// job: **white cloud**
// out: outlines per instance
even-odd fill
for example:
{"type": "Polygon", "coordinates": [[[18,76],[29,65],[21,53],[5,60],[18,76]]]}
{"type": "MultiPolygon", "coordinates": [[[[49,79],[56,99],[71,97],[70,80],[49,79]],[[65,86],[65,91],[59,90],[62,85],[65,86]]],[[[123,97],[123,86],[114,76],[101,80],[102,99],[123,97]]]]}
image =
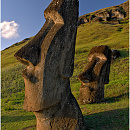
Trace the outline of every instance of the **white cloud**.
{"type": "Polygon", "coordinates": [[[18,37],[19,36],[18,31],[18,26],[20,26],[16,23],[14,22],[16,21],[7,22],[9,21],[2,21],[4,22],[0,23],[1,33],[1,37],[6,38],[4,39],[9,39],[18,37]]]}

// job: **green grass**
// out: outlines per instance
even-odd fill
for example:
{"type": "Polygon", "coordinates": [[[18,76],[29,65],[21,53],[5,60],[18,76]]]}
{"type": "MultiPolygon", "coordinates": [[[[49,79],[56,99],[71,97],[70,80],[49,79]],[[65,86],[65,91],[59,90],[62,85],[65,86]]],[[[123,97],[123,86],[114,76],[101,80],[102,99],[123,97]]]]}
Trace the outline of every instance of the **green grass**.
{"type": "Polygon", "coordinates": [[[18,64],[17,60],[14,58],[14,54],[22,47],[28,43],[33,37],[31,37],[30,40],[29,40],[26,42],[22,44],[14,44],[10,47],[9,48],[2,51],[1,54],[1,60],[2,58],[1,63],[1,67],[3,68],[16,65],[18,64]]]}
{"type": "MultiPolygon", "coordinates": [[[[129,129],[128,119],[129,119],[128,113],[129,103],[129,52],[128,54],[129,48],[129,26],[128,22],[122,22],[122,24],[117,25],[103,24],[99,23],[95,23],[80,25],[78,28],[76,43],[75,62],[73,77],[70,79],[71,83],[71,89],[73,94],[76,98],[78,102],[78,100],[80,83],[77,79],[77,75],[81,73],[84,69],[88,63],[87,56],[89,52],[93,46],[102,45],[108,45],[112,49],[117,49],[121,52],[121,57],[112,62],[110,72],[110,80],[109,84],[105,85],[105,98],[103,102],[98,104],[91,104],[83,105],[79,104],[85,119],[85,125],[91,128],[98,130],[110,130],[110,129],[114,130],[118,129],[127,130],[129,129]]],[[[1,81],[1,98],[2,96],[1,104],[1,108],[2,112],[1,114],[2,118],[1,127],[2,130],[21,130],[27,127],[36,125],[36,119],[33,113],[23,110],[24,92],[24,82],[21,73],[25,66],[21,65],[13,56],[15,52],[27,43],[28,42],[15,46],[15,45],[1,52],[2,57],[1,62],[2,60],[1,81]]]]}

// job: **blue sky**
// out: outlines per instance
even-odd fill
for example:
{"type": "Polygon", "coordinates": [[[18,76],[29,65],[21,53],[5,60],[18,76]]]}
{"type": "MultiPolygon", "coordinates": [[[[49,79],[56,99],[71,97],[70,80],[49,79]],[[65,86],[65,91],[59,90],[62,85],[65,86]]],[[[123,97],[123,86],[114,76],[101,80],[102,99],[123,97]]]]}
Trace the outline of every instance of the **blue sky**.
{"type": "MultiPolygon", "coordinates": [[[[36,35],[43,25],[45,21],[43,11],[44,13],[45,8],[47,7],[52,0],[1,0],[1,43],[1,50],[2,50],[9,46],[26,38],[36,35]]],[[[96,11],[96,10],[104,8],[109,7],[123,3],[128,0],[79,0],[79,16],[92,12],[96,11]]]]}

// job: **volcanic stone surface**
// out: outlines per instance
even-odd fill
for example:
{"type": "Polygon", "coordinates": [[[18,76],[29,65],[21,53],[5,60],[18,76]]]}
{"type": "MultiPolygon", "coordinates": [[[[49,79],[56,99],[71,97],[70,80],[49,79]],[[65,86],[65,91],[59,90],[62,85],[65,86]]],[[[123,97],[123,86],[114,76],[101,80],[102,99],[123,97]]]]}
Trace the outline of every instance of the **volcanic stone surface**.
{"type": "Polygon", "coordinates": [[[86,67],[84,71],[79,75],[78,74],[78,78],[81,82],[79,98],[79,100],[81,104],[85,104],[97,102],[101,102],[104,98],[104,84],[108,84],[109,82],[109,76],[111,60],[111,51],[108,46],[102,45],[98,46],[96,46],[91,49],[89,55],[88,53],[88,58],[89,62],[86,67]]]}
{"type": "Polygon", "coordinates": [[[82,113],[76,100],[72,94],[70,88],[70,83],[69,78],[72,76],[74,67],[75,44],[77,29],[78,13],[78,9],[79,5],[78,0],[53,0],[44,12],[44,14],[46,21],[42,28],[32,40],[25,46],[20,49],[15,55],[18,61],[28,66],[23,72],[23,76],[25,84],[25,93],[24,108],[25,110],[34,112],[37,119],[37,127],[36,125],[37,130],[85,130],[84,126],[82,113]]]}

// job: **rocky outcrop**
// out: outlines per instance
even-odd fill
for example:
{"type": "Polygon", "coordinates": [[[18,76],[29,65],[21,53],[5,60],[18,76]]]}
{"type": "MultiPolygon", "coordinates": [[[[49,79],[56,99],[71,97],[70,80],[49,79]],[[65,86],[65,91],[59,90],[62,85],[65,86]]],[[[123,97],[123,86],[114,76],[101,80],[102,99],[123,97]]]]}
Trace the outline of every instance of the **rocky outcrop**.
{"type": "Polygon", "coordinates": [[[94,22],[99,22],[103,21],[102,18],[98,17],[96,17],[91,20],[94,22]]]}
{"type": "Polygon", "coordinates": [[[73,75],[74,63],[75,45],[77,29],[78,13],[78,0],[70,0],[72,1],[64,0],[53,0],[44,12],[44,15],[46,19],[46,22],[36,36],[25,46],[18,51],[15,55],[18,61],[27,66],[27,67],[23,72],[23,76],[25,84],[25,92],[24,109],[28,111],[34,112],[37,120],[37,130],[84,130],[83,116],[79,106],[76,100],[71,92],[70,86],[70,82],[69,78],[73,75]]]}
{"type": "MultiPolygon", "coordinates": [[[[117,21],[123,19],[127,17],[129,17],[129,1],[125,2],[124,3],[117,6],[114,6],[103,9],[93,12],[89,14],[84,15],[79,17],[78,21],[78,25],[93,21],[94,22],[109,21],[117,21]]],[[[113,22],[114,24],[120,23],[118,22],[113,22]]],[[[111,24],[112,22],[106,22],[111,24]]]]}
{"type": "Polygon", "coordinates": [[[111,16],[110,12],[108,11],[100,11],[96,13],[95,12],[95,16],[101,18],[103,22],[104,21],[109,21],[111,16]]]}
{"type": "Polygon", "coordinates": [[[124,2],[125,3],[118,5],[121,7],[123,8],[121,9],[125,10],[123,12],[125,13],[125,17],[129,17],[129,1],[128,1],[124,2]]]}
{"type": "Polygon", "coordinates": [[[89,55],[88,53],[88,58],[89,62],[86,67],[84,71],[79,75],[78,74],[78,78],[81,82],[79,97],[79,101],[81,104],[85,104],[97,102],[97,103],[102,101],[104,98],[104,84],[108,84],[109,82],[109,76],[111,60],[111,51],[108,46],[102,45],[100,46],[96,46],[91,49],[89,55]]]}

